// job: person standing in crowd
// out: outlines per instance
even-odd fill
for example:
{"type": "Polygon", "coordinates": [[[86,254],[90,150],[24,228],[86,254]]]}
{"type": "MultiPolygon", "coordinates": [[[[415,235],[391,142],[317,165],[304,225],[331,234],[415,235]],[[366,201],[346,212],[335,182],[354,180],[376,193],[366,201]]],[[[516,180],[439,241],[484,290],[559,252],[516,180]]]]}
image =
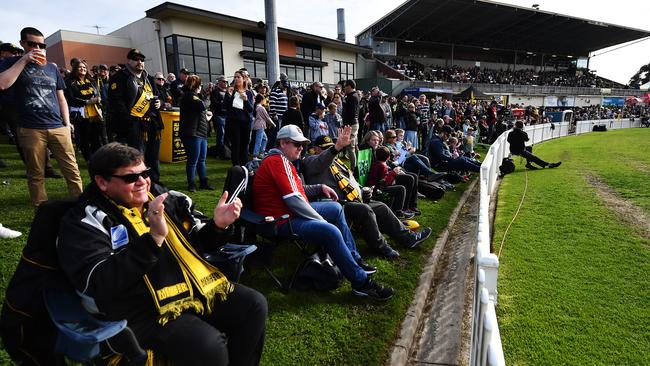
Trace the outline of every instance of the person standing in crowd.
{"type": "Polygon", "coordinates": [[[18,126],[18,137],[24,154],[31,202],[35,207],[47,200],[44,182],[44,168],[48,147],[57,160],[65,178],[69,195],[78,196],[82,191],[82,182],[77,163],[71,137],[71,126],[67,102],[64,94],[65,84],[55,64],[46,61],[44,37],[40,31],[30,26],[21,30],[21,45],[25,51],[24,55],[5,59],[0,65],[0,92],[12,87],[13,93],[13,100],[16,106],[18,126]]]}
{"type": "Polygon", "coordinates": [[[269,115],[264,105],[264,95],[260,93],[255,96],[254,115],[254,124],[253,128],[255,139],[254,144],[253,155],[254,159],[261,159],[266,149],[268,139],[265,132],[266,128],[274,128],[275,124],[269,115]]]}
{"type": "Polygon", "coordinates": [[[87,70],[87,64],[83,61],[79,61],[73,64],[66,94],[67,100],[69,106],[71,123],[75,126],[75,131],[79,136],[78,140],[79,148],[85,160],[89,161],[91,155],[102,146],[103,124],[103,116],[101,108],[101,97],[98,89],[89,76],[87,70]]]}
{"type": "Polygon", "coordinates": [[[171,108],[171,103],[166,101],[171,99],[168,90],[165,85],[165,79],[162,72],[156,72],[153,77],[149,76],[149,81],[152,86],[154,96],[153,101],[159,101],[161,108],[150,108],[149,116],[150,120],[146,125],[146,141],[144,141],[144,149],[145,163],[151,170],[150,177],[152,181],[158,184],[162,184],[160,181],[160,163],[159,158],[162,135],[161,131],[164,127],[160,113],[161,109],[171,108]]]}
{"type": "MultiPolygon", "coordinates": [[[[11,100],[12,98],[11,91],[2,91],[0,94],[0,127],[8,137],[11,144],[15,144],[23,162],[24,162],[24,158],[18,142],[16,136],[15,108],[11,100]]],[[[6,58],[17,56],[22,56],[23,50],[17,46],[11,43],[2,43],[0,46],[0,64],[6,58]]],[[[6,163],[0,158],[0,168],[6,167],[6,163]]]]}
{"type": "Polygon", "coordinates": [[[302,114],[299,108],[300,106],[299,99],[296,95],[289,97],[289,107],[284,113],[281,119],[284,126],[289,125],[295,125],[299,127],[303,131],[305,131],[305,126],[302,114]]]}
{"type": "Polygon", "coordinates": [[[224,100],[227,92],[228,84],[226,77],[222,75],[218,77],[216,86],[213,89],[210,95],[210,109],[213,115],[212,120],[213,129],[216,133],[215,150],[218,156],[223,157],[225,150],[225,134],[226,116],[227,112],[224,106],[224,100]]]}
{"type": "Polygon", "coordinates": [[[300,109],[303,117],[303,121],[308,121],[311,114],[315,112],[316,106],[323,103],[324,99],[321,94],[323,86],[321,82],[315,81],[311,86],[310,90],[303,95],[302,100],[300,105],[300,109]]]}
{"type": "Polygon", "coordinates": [[[516,121],[512,130],[508,135],[507,141],[510,145],[510,150],[511,154],[520,156],[526,159],[526,168],[532,170],[539,169],[531,164],[534,163],[543,168],[554,168],[560,166],[562,162],[549,163],[538,157],[528,150],[526,149],[525,142],[530,140],[527,134],[523,129],[524,126],[522,121],[516,121]]]}
{"type": "Polygon", "coordinates": [[[405,140],[410,143],[413,148],[418,149],[418,127],[420,123],[420,120],[417,114],[415,104],[409,102],[405,123],[405,140]]]}
{"type": "Polygon", "coordinates": [[[342,126],[342,119],[340,115],[337,111],[337,105],[333,102],[328,105],[328,111],[325,117],[325,121],[328,126],[328,133],[331,139],[336,140],[338,137],[338,131],[342,126]]]}
{"type": "Polygon", "coordinates": [[[206,171],[207,141],[207,136],[209,127],[208,122],[212,115],[207,109],[203,101],[200,96],[201,86],[201,79],[196,75],[190,75],[186,80],[185,90],[187,90],[182,98],[180,108],[180,135],[187,154],[186,167],[186,173],[189,192],[196,192],[195,175],[198,170],[200,184],[199,189],[214,190],[208,183],[206,171]]]}
{"type": "Polygon", "coordinates": [[[238,165],[245,165],[248,160],[248,148],[251,136],[251,122],[254,97],[252,91],[247,89],[242,71],[236,71],[234,74],[232,90],[227,93],[224,98],[224,106],[227,112],[225,131],[231,146],[231,159],[233,166],[238,165]]]}
{"type": "Polygon", "coordinates": [[[270,129],[268,138],[269,138],[268,144],[271,146],[275,146],[275,137],[279,128],[283,126],[282,117],[284,113],[288,108],[288,102],[290,94],[290,90],[288,80],[288,76],[284,73],[280,73],[280,80],[278,81],[272,86],[269,98],[269,114],[276,125],[276,127],[270,129]]]}
{"type": "Polygon", "coordinates": [[[386,117],[385,112],[381,106],[381,102],[382,94],[381,90],[376,86],[371,89],[370,95],[370,99],[368,105],[368,115],[370,124],[369,126],[370,130],[384,131],[385,127],[386,117]]]}
{"type": "Polygon", "coordinates": [[[309,137],[313,140],[320,136],[329,136],[329,128],[327,123],[324,117],[325,106],[322,104],[318,104],[315,109],[314,113],[309,116],[309,137]]]}
{"type": "Polygon", "coordinates": [[[57,252],[62,271],[88,304],[108,320],[126,320],[138,343],[142,348],[153,351],[154,362],[161,358],[174,365],[259,365],[264,344],[268,302],[259,292],[226,278],[218,269],[205,261],[201,255],[226,243],[233,231],[229,227],[239,216],[242,205],[239,199],[227,204],[228,192],[224,192],[213,210],[213,219],[208,218],[195,210],[188,197],[178,192],[165,192],[161,187],[151,183],[140,151],[118,143],[112,143],[102,147],[91,159],[88,169],[92,180],[78,204],[67,212],[60,225],[57,252]]]}
{"type": "Polygon", "coordinates": [[[150,124],[158,124],[156,112],[162,104],[160,100],[155,97],[152,84],[145,70],[145,56],[137,49],[131,49],[126,56],[128,60],[125,68],[116,73],[111,79],[111,84],[109,94],[109,105],[111,117],[112,131],[116,133],[116,138],[118,142],[124,143],[141,151],[145,151],[145,143],[149,138],[156,139],[158,133],[151,133],[155,130],[150,124]]]}
{"type": "Polygon", "coordinates": [[[278,131],[278,148],[271,150],[269,155],[264,159],[256,172],[252,190],[254,206],[260,215],[276,217],[289,213],[290,219],[279,221],[277,229],[280,235],[288,235],[293,232],[307,242],[312,243],[324,249],[341,271],[344,277],[350,281],[355,295],[381,300],[387,300],[393,296],[394,290],[370,279],[369,274],[376,273],[376,268],[365,262],[357,251],[355,242],[345,218],[342,206],[334,201],[309,202],[309,198],[324,197],[338,200],[337,193],[325,184],[308,185],[304,186],[292,162],[300,159],[304,147],[310,142],[295,125],[287,125],[278,131]]]}
{"type": "Polygon", "coordinates": [[[95,76],[95,82],[99,91],[101,110],[102,108],[103,120],[99,123],[101,123],[101,134],[100,138],[102,146],[108,143],[108,139],[109,135],[107,129],[108,121],[109,117],[108,108],[108,93],[110,85],[109,69],[107,65],[101,63],[98,67],[98,72],[95,76]]]}
{"type": "Polygon", "coordinates": [[[186,68],[182,68],[179,73],[179,76],[172,81],[170,87],[170,93],[173,99],[173,104],[175,107],[179,107],[183,96],[186,90],[184,88],[187,78],[191,74],[186,68]]]}
{"type": "Polygon", "coordinates": [[[351,126],[350,143],[349,145],[345,147],[345,153],[350,163],[350,168],[354,171],[356,168],[357,141],[358,143],[357,135],[359,131],[359,124],[358,120],[359,110],[359,100],[354,80],[347,80],[344,82],[345,96],[345,100],[343,104],[342,117],[343,126],[351,126]]]}

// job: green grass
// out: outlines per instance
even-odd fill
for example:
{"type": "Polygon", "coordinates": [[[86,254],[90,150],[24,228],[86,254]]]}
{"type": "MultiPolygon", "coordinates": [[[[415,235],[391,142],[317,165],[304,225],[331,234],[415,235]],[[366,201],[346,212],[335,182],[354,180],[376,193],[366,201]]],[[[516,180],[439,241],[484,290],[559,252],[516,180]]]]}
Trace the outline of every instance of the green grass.
{"type": "MultiPolygon", "coordinates": [[[[500,260],[498,317],[506,361],[510,365],[650,365],[650,240],[640,237],[639,230],[627,225],[605,206],[593,188],[585,179],[585,175],[595,175],[630,202],[650,215],[650,192],[648,186],[650,159],[647,143],[650,137],[650,129],[632,129],[589,134],[555,140],[536,146],[534,152],[547,161],[563,160],[560,169],[528,171],[528,190],[520,213],[507,236],[500,260]]],[[[525,183],[524,163],[515,157],[517,170],[504,178],[500,189],[495,224],[494,246],[496,251],[521,199],[525,183]]]]}
{"type": "MultiPolygon", "coordinates": [[[[378,266],[379,271],[374,277],[379,281],[396,288],[396,296],[387,302],[379,303],[361,299],[353,296],[347,281],[339,290],[329,293],[292,291],[287,295],[280,293],[262,269],[248,266],[242,278],[243,283],[262,292],[269,300],[269,316],[266,342],[262,361],[263,365],[377,365],[385,362],[417,285],[423,264],[433,248],[436,236],[446,227],[450,215],[468,184],[462,184],[453,192],[448,192],[443,199],[436,203],[429,200],[420,200],[420,207],[424,214],[417,218],[421,225],[433,227],[433,237],[417,250],[408,250],[395,246],[403,256],[397,261],[382,260],[370,253],[361,239],[357,241],[360,251],[369,262],[378,266]]],[[[28,192],[23,168],[14,146],[0,143],[0,155],[10,166],[0,171],[0,179],[9,183],[0,185],[0,200],[4,207],[0,216],[0,222],[13,229],[22,231],[25,235],[15,240],[0,240],[0,294],[2,300],[8,282],[12,275],[27,237],[34,211],[29,204],[28,192]]],[[[169,188],[186,192],[184,164],[163,164],[161,178],[169,188]]],[[[208,175],[212,184],[221,188],[229,164],[209,157],[208,164],[208,175]]],[[[210,213],[218,199],[218,192],[199,191],[190,195],[200,209],[210,213]]],[[[64,197],[66,193],[64,180],[46,179],[46,187],[50,198],[64,197]]],[[[80,162],[84,183],[89,183],[85,163],[80,162]]],[[[7,364],[11,362],[3,350],[0,354],[0,363],[7,364]]]]}

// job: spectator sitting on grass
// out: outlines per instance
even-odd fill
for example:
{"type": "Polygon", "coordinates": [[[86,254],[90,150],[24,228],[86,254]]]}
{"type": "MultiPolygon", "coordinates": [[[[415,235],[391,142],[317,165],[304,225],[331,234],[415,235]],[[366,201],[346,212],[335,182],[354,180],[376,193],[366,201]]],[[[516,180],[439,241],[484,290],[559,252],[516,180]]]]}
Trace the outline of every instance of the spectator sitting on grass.
{"type": "Polygon", "coordinates": [[[339,200],[335,191],[325,184],[308,185],[304,186],[292,162],[299,159],[304,148],[309,142],[296,125],[287,125],[280,129],[277,136],[278,148],[271,150],[256,172],[252,190],[254,206],[259,213],[264,216],[279,217],[288,213],[291,218],[278,222],[278,234],[285,236],[294,233],[306,241],[320,246],[330,255],[334,262],[340,269],[344,277],[351,282],[353,293],[358,296],[382,300],[387,300],[393,296],[394,290],[370,279],[369,275],[376,272],[376,268],[365,262],[357,251],[354,239],[346,222],[342,206],[334,201],[310,202],[308,197],[315,198],[319,196],[339,200]]]}
{"type": "Polygon", "coordinates": [[[523,129],[523,121],[516,121],[514,126],[507,139],[510,145],[510,150],[511,154],[521,156],[527,160],[525,168],[533,170],[539,169],[531,164],[534,163],[543,168],[547,167],[552,168],[560,166],[562,162],[549,163],[541,159],[526,149],[525,142],[530,140],[527,134],[523,129]]]}

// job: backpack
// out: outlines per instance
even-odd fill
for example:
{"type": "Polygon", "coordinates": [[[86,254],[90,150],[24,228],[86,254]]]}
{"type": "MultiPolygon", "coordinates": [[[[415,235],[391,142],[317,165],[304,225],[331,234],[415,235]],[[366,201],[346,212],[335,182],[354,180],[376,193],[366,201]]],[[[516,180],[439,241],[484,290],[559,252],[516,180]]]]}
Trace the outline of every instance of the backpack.
{"type": "Polygon", "coordinates": [[[317,252],[305,259],[296,272],[293,283],[293,287],[300,290],[330,291],[340,287],[343,282],[343,275],[339,269],[328,255],[324,253],[317,252]]]}
{"type": "Polygon", "coordinates": [[[445,193],[445,188],[440,184],[436,182],[429,182],[420,180],[418,184],[418,192],[424,194],[428,198],[433,200],[437,200],[443,197],[445,193]]]}
{"type": "Polygon", "coordinates": [[[507,174],[514,172],[515,168],[514,162],[512,158],[506,157],[504,158],[503,158],[501,166],[499,168],[501,175],[501,176],[505,176],[507,174]]]}

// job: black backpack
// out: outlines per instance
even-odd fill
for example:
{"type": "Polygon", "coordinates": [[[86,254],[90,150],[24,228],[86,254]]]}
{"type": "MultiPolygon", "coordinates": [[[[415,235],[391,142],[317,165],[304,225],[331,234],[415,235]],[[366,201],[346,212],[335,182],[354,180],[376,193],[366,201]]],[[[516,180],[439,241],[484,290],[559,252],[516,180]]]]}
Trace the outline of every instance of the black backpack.
{"type": "Polygon", "coordinates": [[[420,180],[418,184],[418,192],[424,194],[428,198],[435,200],[441,199],[445,193],[445,188],[440,184],[436,182],[429,182],[420,180]]]}
{"type": "Polygon", "coordinates": [[[507,158],[503,158],[501,166],[499,168],[501,175],[501,176],[505,176],[507,174],[514,172],[515,168],[514,162],[512,158],[506,157],[507,158]]]}
{"type": "Polygon", "coordinates": [[[330,291],[340,287],[343,282],[343,275],[339,269],[328,255],[324,253],[315,253],[307,258],[297,270],[293,283],[293,287],[300,290],[330,291]]]}

